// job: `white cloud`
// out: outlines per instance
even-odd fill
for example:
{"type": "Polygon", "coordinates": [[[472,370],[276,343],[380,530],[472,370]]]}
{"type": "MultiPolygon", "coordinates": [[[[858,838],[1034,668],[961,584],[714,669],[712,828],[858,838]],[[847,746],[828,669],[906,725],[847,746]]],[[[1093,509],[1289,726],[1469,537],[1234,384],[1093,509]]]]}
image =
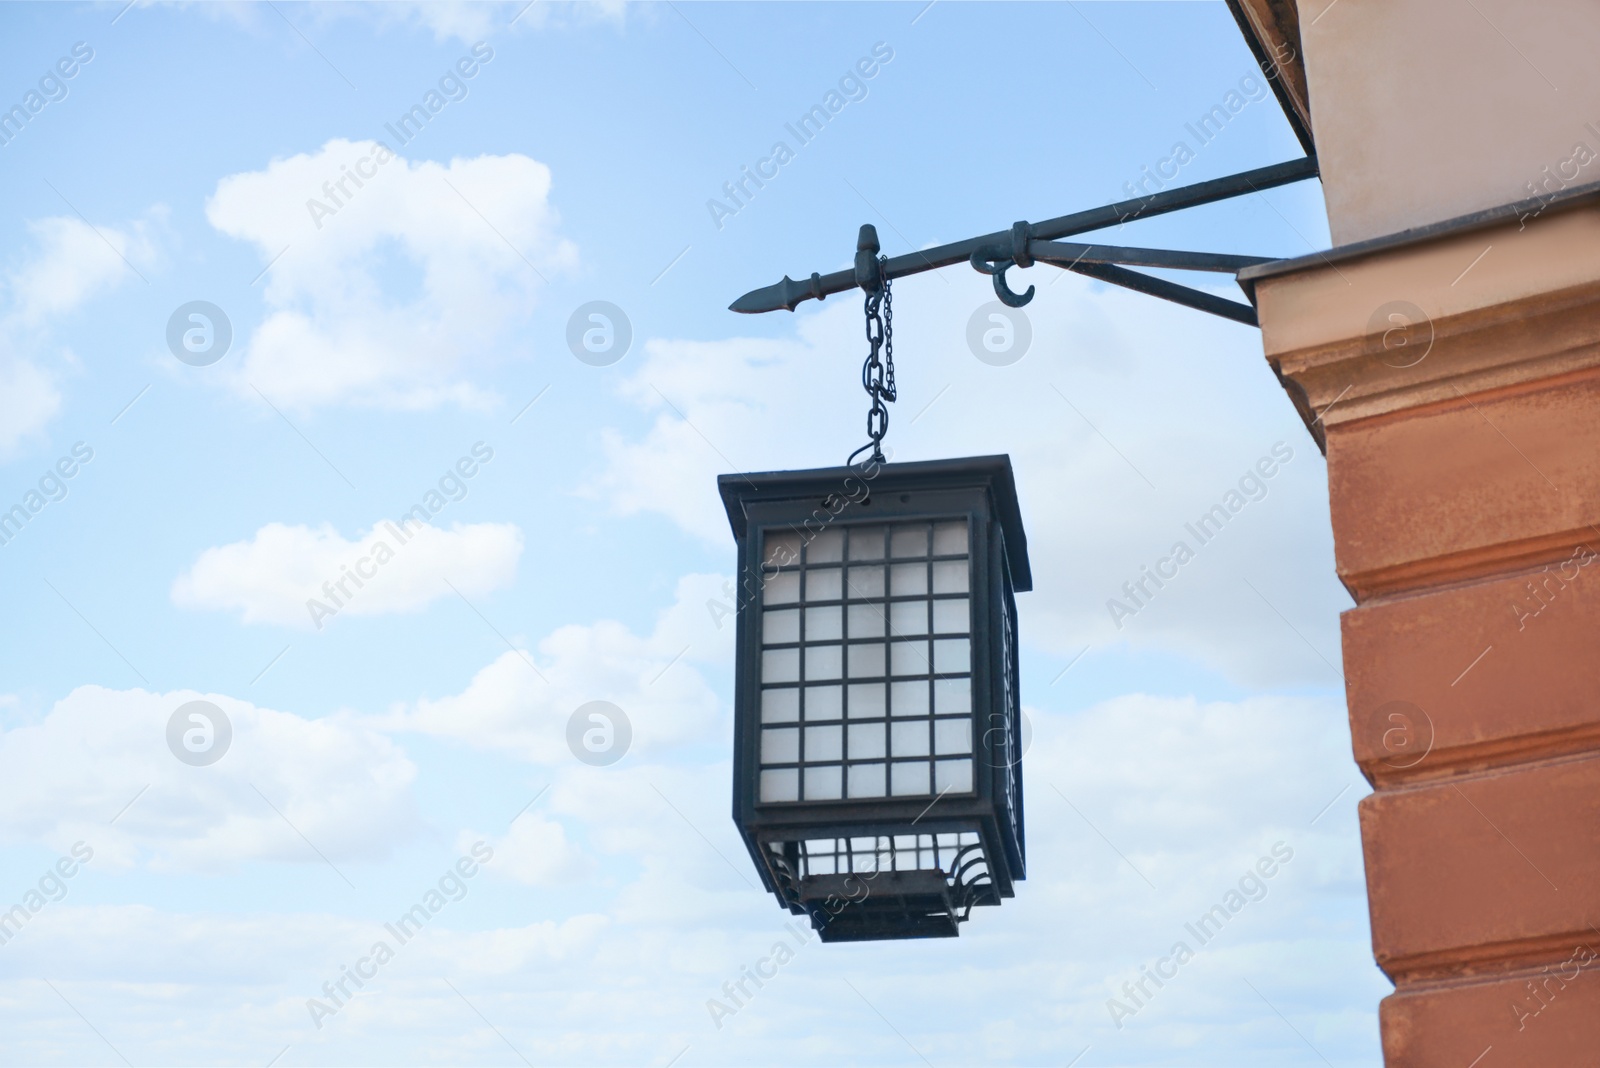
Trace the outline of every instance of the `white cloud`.
{"type": "Polygon", "coordinates": [[[482,748],[513,753],[525,760],[546,765],[575,762],[566,742],[567,720],[582,704],[602,699],[621,708],[631,724],[631,750],[646,752],[703,738],[719,716],[718,699],[694,663],[725,662],[730,655],[734,627],[728,618],[719,630],[706,602],[722,603],[726,577],[694,574],[679,580],[674,605],[659,616],[651,634],[640,636],[615,620],[563,626],[536,643],[537,657],[521,650],[506,652],[480,670],[461,693],[434,699],[424,698],[371,720],[375,726],[459,739],[482,748]]]}
{"type": "MultiPolygon", "coordinates": [[[[878,1011],[934,1063],[1044,1063],[1092,1046],[1105,1064],[1323,1064],[1244,983],[1249,979],[1336,1065],[1371,1063],[1376,1036],[1371,1007],[1386,989],[1368,956],[1355,804],[1362,792],[1337,699],[1268,699],[1210,703],[1130,694],[1071,715],[1034,710],[1035,743],[1027,758],[1029,877],[1001,907],[976,910],[958,940],[831,946],[807,943],[718,1030],[705,1006],[785,934],[786,913],[763,891],[729,819],[727,762],[671,767],[634,762],[593,769],[570,763],[547,795],[516,824],[565,826],[607,874],[568,889],[533,857],[508,856],[501,841],[462,901],[450,904],[320,1031],[312,1026],[305,1002],[386,933],[383,926],[428,888],[447,864],[436,856],[400,871],[378,901],[351,897],[353,915],[208,914],[134,906],[89,906],[81,896],[48,906],[5,951],[20,976],[49,974],[116,1044],[130,1042],[150,1059],[231,1059],[242,1050],[294,1045],[314,1061],[435,1061],[486,1060],[503,1041],[473,1013],[480,1012],[529,1060],[571,1063],[600,1051],[619,1063],[663,1062],[691,1044],[699,1064],[749,1064],[778,1047],[809,1063],[905,1059],[903,1040],[883,1026],[878,1011]],[[1295,854],[1248,905],[1119,1031],[1105,1002],[1186,934],[1184,927],[1236,885],[1242,871],[1281,839],[1295,854]],[[1311,818],[1354,782],[1313,828],[1311,818]],[[952,981],[968,994],[951,1002],[952,981]]],[[[36,979],[0,980],[0,993],[22,1008],[6,1048],[88,1050],[95,1037],[36,979]]],[[[551,831],[513,832],[550,857],[551,831]]]]}
{"type": "Polygon", "coordinates": [[[207,203],[207,218],[219,231],[256,245],[264,265],[280,255],[267,274],[265,298],[270,311],[244,345],[233,383],[243,396],[257,388],[275,403],[303,409],[342,402],[400,409],[430,408],[447,403],[481,407],[492,400],[466,377],[467,367],[483,363],[510,325],[527,315],[543,276],[573,264],[576,247],[556,234],[557,216],[550,204],[550,168],[521,154],[455,159],[446,165],[386,156],[376,142],[334,139],[315,152],[274,160],[264,169],[224,177],[207,203]]]}
{"type": "Polygon", "coordinates": [[[468,597],[510,585],[524,544],[520,528],[508,523],[453,524],[450,530],[409,522],[398,537],[399,524],[380,523],[353,539],[346,539],[328,523],[316,528],[270,523],[249,539],[203,550],[189,570],[174,581],[171,592],[174,603],[184,608],[240,611],[243,622],[320,629],[335,615],[368,616],[419,611],[440,597],[454,596],[451,585],[468,597]]]}
{"type": "Polygon", "coordinates": [[[458,850],[465,854],[473,842],[486,840],[494,851],[493,863],[484,865],[484,871],[529,886],[544,886],[573,881],[593,872],[593,866],[588,859],[569,839],[564,825],[559,821],[548,819],[536,811],[526,811],[516,818],[505,835],[497,836],[463,830],[457,837],[458,850]]]}
{"type": "Polygon", "coordinates": [[[251,859],[323,864],[308,840],[330,860],[381,859],[417,826],[410,791],[417,770],[392,742],[366,727],[339,718],[310,720],[222,695],[178,691],[161,694],[83,686],[56,703],[42,721],[0,732],[0,780],[8,785],[0,799],[0,834],[11,840],[38,840],[63,853],[81,839],[94,851],[94,869],[146,864],[156,870],[226,870],[251,859]],[[167,721],[181,705],[201,698],[219,707],[232,726],[228,751],[214,764],[197,768],[181,762],[166,746],[167,721]]]}
{"type": "Polygon", "coordinates": [[[97,230],[74,216],[38,219],[27,224],[29,232],[38,247],[38,254],[8,273],[6,287],[13,306],[8,320],[32,327],[77,309],[90,296],[137,277],[127,261],[149,263],[155,256],[147,224],[139,221],[125,229],[103,226],[97,230]]]}
{"type": "Polygon", "coordinates": [[[156,257],[151,224],[163,214],[156,210],[149,219],[136,221],[123,228],[102,225],[98,230],[72,216],[40,218],[26,224],[34,246],[4,274],[0,312],[0,460],[14,452],[22,440],[44,428],[59,412],[62,400],[59,385],[59,369],[74,362],[72,354],[54,342],[54,329],[62,319],[96,296],[138,277],[130,262],[149,266],[156,257]]]}
{"type": "MultiPolygon", "coordinates": [[[[1228,883],[1229,874],[1259,842],[1283,838],[1294,844],[1311,841],[1324,854],[1335,853],[1343,830],[1337,823],[1312,828],[1309,821],[1344,787],[1353,788],[1342,797],[1351,804],[1365,789],[1351,760],[1344,705],[1337,697],[1256,696],[1237,701],[1208,701],[1134,693],[1101,702],[1078,714],[1064,715],[1030,708],[1035,740],[1024,761],[1032,813],[1048,818],[1030,821],[1030,856],[1058,853],[1068,841],[1098,841],[1085,816],[1160,888],[1191,885],[1202,891],[1212,882],[1228,883]],[[1061,797],[1058,790],[1084,811],[1081,817],[1061,797]]],[[[1109,907],[1116,883],[1142,882],[1113,851],[1096,851],[1099,876],[1083,885],[1104,892],[1109,907]]],[[[1345,856],[1341,870],[1319,876],[1323,880],[1360,879],[1359,857],[1345,856]]]]}
{"type": "MultiPolygon", "coordinates": [[[[386,4],[368,5],[340,2],[311,2],[296,8],[296,23],[308,31],[340,30],[332,24],[341,19],[357,19],[385,30],[395,27],[424,30],[439,42],[453,40],[465,45],[492,40],[498,32],[522,33],[555,25],[605,22],[620,26],[625,22],[629,6],[627,0],[540,0],[534,3],[508,3],[503,0],[395,0],[386,4]]],[[[272,37],[289,39],[290,47],[305,45],[286,28],[280,19],[262,13],[256,4],[218,4],[208,0],[170,0],[170,4],[215,22],[226,22],[272,37]]],[[[647,5],[643,17],[650,18],[647,5]]]]}
{"type": "MultiPolygon", "coordinates": [[[[1162,648],[1255,683],[1302,681],[1337,684],[1337,611],[1349,604],[1334,576],[1323,461],[1268,368],[1255,332],[1150,298],[1036,268],[1039,296],[1025,310],[1032,327],[1032,347],[1020,362],[1002,368],[979,362],[966,346],[969,317],[994,299],[984,280],[964,271],[922,277],[896,293],[897,402],[886,441],[899,461],[1009,452],[1016,468],[1036,588],[1020,600],[1026,639],[1069,657],[1088,644],[1162,648]],[[1266,485],[1266,498],[1246,505],[1210,544],[1200,546],[1184,527],[1221,501],[1278,441],[1294,456],[1266,485]],[[1116,627],[1106,603],[1183,538],[1198,552],[1137,616],[1116,627]],[[1282,624],[1281,611],[1317,651],[1282,624]]],[[[714,479],[719,472],[835,466],[865,440],[859,370],[864,353],[858,300],[809,306],[795,318],[791,337],[650,341],[621,393],[654,418],[649,430],[635,437],[609,430],[603,438],[605,462],[588,491],[623,515],[656,513],[731,553],[731,539],[714,479]]]]}
{"type": "Polygon", "coordinates": [[[12,350],[8,355],[0,355],[0,459],[9,456],[24,438],[40,430],[52,420],[61,408],[61,397],[54,374],[36,362],[12,350]]]}
{"type": "Polygon", "coordinates": [[[477,0],[456,0],[452,2],[398,2],[369,7],[340,3],[320,5],[319,12],[330,16],[351,15],[378,19],[383,24],[415,25],[427,30],[439,41],[451,39],[467,44],[488,40],[497,32],[510,28],[515,33],[546,26],[556,21],[623,23],[627,7],[625,0],[581,0],[575,3],[538,2],[527,6],[477,0]]]}

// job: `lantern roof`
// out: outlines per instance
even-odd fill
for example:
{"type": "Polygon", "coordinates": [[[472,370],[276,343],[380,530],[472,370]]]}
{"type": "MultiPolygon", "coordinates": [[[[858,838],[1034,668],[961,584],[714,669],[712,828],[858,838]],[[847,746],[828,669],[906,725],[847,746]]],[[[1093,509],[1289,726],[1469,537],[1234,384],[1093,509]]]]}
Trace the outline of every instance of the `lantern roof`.
{"type": "MultiPolygon", "coordinates": [[[[748,524],[744,506],[750,502],[816,499],[835,493],[857,500],[860,485],[867,486],[867,499],[857,502],[870,508],[871,495],[960,487],[985,487],[1004,536],[1005,554],[1014,591],[1026,592],[1032,589],[1031,569],[1010,456],[998,455],[872,465],[864,461],[856,465],[814,469],[719,475],[718,484],[735,539],[745,540],[748,524]]],[[[857,513],[854,518],[867,518],[869,513],[857,513]]]]}

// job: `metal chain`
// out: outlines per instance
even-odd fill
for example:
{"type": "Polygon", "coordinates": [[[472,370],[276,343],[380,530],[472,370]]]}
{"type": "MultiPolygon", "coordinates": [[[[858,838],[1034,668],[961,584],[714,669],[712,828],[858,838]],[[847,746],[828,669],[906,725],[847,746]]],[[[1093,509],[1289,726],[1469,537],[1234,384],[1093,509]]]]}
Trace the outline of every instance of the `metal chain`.
{"type": "MultiPolygon", "coordinates": [[[[885,396],[888,401],[892,402],[896,400],[895,368],[893,360],[892,305],[891,281],[885,273],[883,292],[883,330],[885,341],[885,355],[887,387],[885,396]]],[[[883,257],[882,264],[887,265],[887,257],[883,257]]]]}
{"type": "MultiPolygon", "coordinates": [[[[856,457],[868,449],[872,450],[871,460],[876,463],[886,462],[880,445],[888,430],[889,412],[885,404],[895,402],[897,395],[893,359],[891,282],[885,276],[882,290],[868,293],[864,302],[865,330],[870,350],[862,369],[862,385],[872,401],[867,418],[867,430],[870,442],[852,453],[846,464],[853,463],[856,457]]],[[[886,256],[879,261],[886,264],[886,256]]]]}

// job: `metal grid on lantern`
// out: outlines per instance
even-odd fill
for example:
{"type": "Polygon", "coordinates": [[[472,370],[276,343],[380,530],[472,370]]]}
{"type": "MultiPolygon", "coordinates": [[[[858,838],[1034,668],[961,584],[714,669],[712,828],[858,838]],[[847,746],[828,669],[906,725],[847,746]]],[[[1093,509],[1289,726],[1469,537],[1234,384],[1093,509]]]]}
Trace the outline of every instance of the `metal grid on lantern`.
{"type": "Polygon", "coordinates": [[[954,935],[974,906],[998,904],[1024,874],[1014,593],[1032,585],[1009,462],[1004,456],[972,459],[723,477],[720,487],[741,549],[735,779],[735,817],[767,886],[791,912],[808,914],[825,941],[954,935]]]}
{"type": "Polygon", "coordinates": [[[760,801],[769,802],[920,796],[972,790],[971,614],[967,522],[959,521],[853,525],[823,531],[808,541],[794,532],[768,535],[764,556],[761,679],[760,801]]]}

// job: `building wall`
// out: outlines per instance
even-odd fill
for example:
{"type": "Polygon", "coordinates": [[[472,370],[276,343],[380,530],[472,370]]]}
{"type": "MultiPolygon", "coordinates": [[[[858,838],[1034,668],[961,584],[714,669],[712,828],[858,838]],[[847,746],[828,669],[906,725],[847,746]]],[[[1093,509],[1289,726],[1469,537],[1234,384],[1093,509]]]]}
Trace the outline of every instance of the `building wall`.
{"type": "Polygon", "coordinates": [[[1358,603],[1342,616],[1344,672],[1354,756],[1374,790],[1360,806],[1374,958],[1397,986],[1379,1010],[1387,1068],[1545,1068],[1595,1064],[1600,1044],[1600,584],[1600,207],[1591,200],[1357,256],[1311,257],[1261,278],[1256,287],[1266,354],[1308,412],[1326,450],[1337,573],[1358,603]]]}
{"type": "Polygon", "coordinates": [[[1313,127],[1335,246],[1390,234],[1520,200],[1540,191],[1600,179],[1600,4],[1588,0],[1298,0],[1313,127]],[[1574,158],[1580,143],[1591,157],[1586,164],[1574,158]]]}

